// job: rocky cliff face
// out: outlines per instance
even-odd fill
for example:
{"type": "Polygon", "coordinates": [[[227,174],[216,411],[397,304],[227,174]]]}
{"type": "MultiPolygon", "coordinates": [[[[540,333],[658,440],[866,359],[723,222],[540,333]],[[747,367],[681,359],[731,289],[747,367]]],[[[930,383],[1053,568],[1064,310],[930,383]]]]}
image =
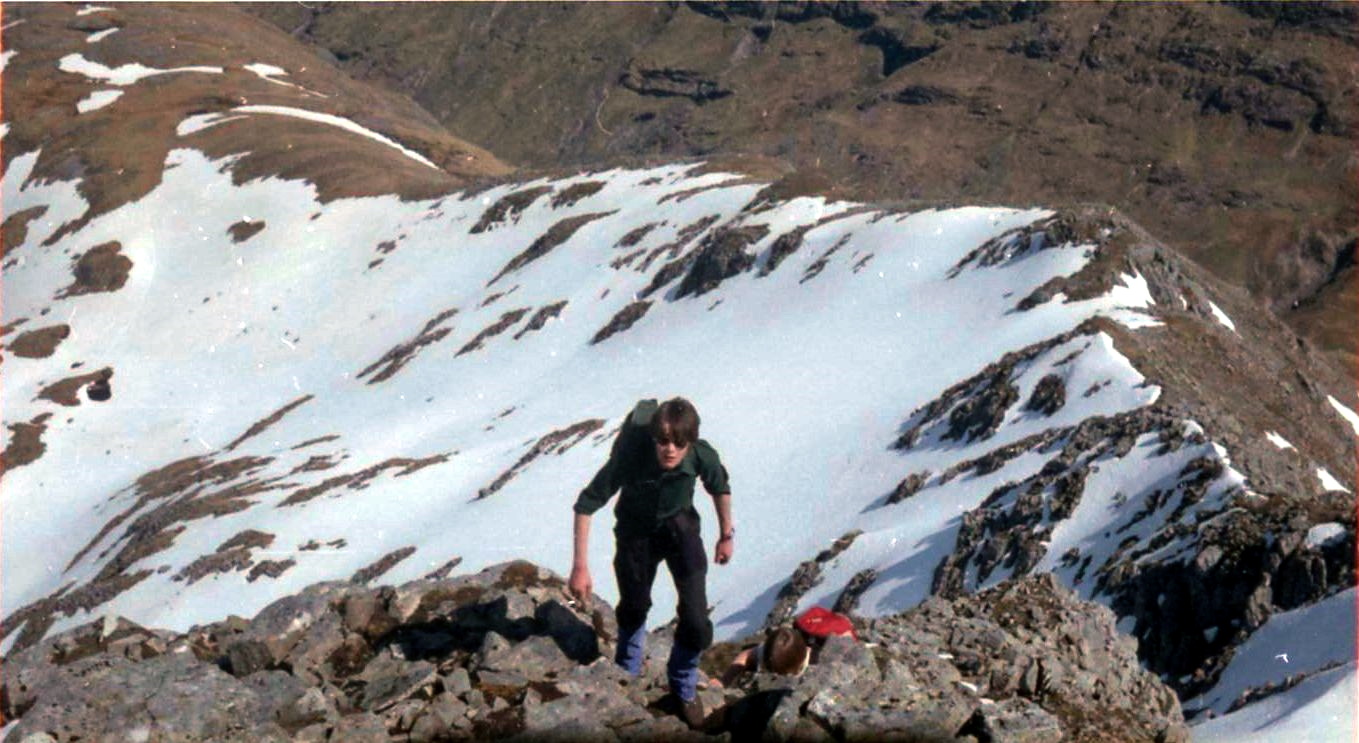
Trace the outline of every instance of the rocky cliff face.
{"type": "MultiPolygon", "coordinates": [[[[250,621],[236,617],[181,633],[144,628],[122,619],[103,619],[57,635],[7,658],[0,703],[12,740],[61,742],[119,737],[144,740],[205,741],[247,738],[272,741],[601,740],[840,740],[881,739],[1003,741],[1072,740],[1186,740],[1176,695],[1137,664],[1133,641],[1117,633],[1109,610],[1082,602],[1048,575],[955,601],[933,600],[915,610],[859,625],[862,641],[830,640],[815,664],[799,678],[757,673],[724,690],[703,682],[701,696],[711,714],[704,731],[689,731],[666,709],[664,667],[668,630],[653,631],[643,676],[630,678],[610,662],[616,629],[610,609],[597,597],[590,612],[566,600],[562,578],[528,563],[516,561],[460,577],[377,588],[341,583],[319,584],[270,605],[250,621]]],[[[710,667],[736,644],[714,648],[706,665],[710,667]]]]}
{"type": "Polygon", "coordinates": [[[408,93],[444,123],[513,161],[541,168],[629,156],[666,158],[742,154],[773,157],[790,190],[830,192],[868,201],[915,199],[1046,205],[1091,201],[1115,204],[1169,243],[1252,294],[1324,347],[1341,351],[1353,369],[1354,257],[1354,167],[1349,144],[1355,114],[1348,65],[1356,53],[1355,8],[1329,3],[1236,3],[1150,6],[1046,3],[911,4],[802,2],[771,4],[694,2],[614,5],[390,6],[337,3],[247,6],[357,76],[408,93]]]}

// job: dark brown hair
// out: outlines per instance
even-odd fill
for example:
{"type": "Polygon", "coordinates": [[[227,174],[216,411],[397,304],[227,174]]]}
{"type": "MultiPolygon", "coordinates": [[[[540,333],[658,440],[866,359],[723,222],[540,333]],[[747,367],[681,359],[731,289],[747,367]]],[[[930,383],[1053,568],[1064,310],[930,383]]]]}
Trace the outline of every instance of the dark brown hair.
{"type": "Polygon", "coordinates": [[[761,667],[771,672],[788,675],[797,674],[802,668],[804,661],[807,657],[808,647],[801,632],[787,626],[771,631],[766,637],[762,652],[761,667]]]}
{"type": "Polygon", "coordinates": [[[680,396],[663,402],[652,417],[649,428],[653,439],[659,440],[668,428],[670,437],[681,446],[689,444],[698,439],[700,420],[695,407],[687,400],[680,396]]]}

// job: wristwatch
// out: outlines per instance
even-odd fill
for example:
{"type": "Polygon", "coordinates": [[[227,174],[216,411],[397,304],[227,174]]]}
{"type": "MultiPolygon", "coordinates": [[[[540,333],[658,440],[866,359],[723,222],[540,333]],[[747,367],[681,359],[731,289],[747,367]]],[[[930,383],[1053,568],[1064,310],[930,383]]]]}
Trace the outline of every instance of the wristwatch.
{"type": "Polygon", "coordinates": [[[733,539],[735,532],[734,526],[726,532],[720,536],[719,541],[723,541],[733,539]]]}

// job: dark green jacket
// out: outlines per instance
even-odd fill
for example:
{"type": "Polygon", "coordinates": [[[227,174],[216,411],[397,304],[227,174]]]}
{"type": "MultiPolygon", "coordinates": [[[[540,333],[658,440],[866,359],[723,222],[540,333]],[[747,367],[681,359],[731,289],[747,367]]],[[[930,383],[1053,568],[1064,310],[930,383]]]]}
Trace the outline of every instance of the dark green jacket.
{"type": "Polygon", "coordinates": [[[730,493],[727,474],[715,449],[702,438],[695,442],[679,465],[670,471],[663,471],[657,460],[653,441],[645,424],[655,409],[655,401],[645,401],[637,406],[616,438],[608,460],[579,495],[574,507],[576,513],[591,515],[621,489],[621,494],[615,508],[617,533],[632,535],[649,533],[667,518],[692,507],[695,481],[701,479],[707,492],[717,495],[730,493]]]}

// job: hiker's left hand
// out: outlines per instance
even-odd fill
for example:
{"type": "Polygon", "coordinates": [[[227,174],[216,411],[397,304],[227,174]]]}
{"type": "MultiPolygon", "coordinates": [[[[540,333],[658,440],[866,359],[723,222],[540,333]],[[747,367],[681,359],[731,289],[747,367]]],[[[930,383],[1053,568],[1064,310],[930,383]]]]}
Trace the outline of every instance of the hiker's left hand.
{"type": "Polygon", "coordinates": [[[714,562],[720,565],[723,565],[729,562],[733,555],[734,549],[734,539],[720,539],[716,545],[714,556],[714,562]]]}

